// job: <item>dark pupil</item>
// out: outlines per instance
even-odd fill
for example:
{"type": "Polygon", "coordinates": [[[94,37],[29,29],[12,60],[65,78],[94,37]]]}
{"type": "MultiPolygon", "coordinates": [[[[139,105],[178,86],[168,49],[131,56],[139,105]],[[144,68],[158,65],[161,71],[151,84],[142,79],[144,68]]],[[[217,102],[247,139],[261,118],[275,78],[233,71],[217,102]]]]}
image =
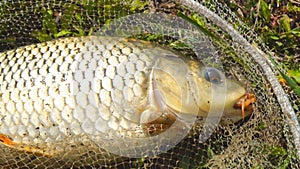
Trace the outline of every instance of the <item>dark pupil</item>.
{"type": "Polygon", "coordinates": [[[212,68],[209,68],[205,70],[205,74],[203,75],[205,75],[205,79],[210,82],[216,84],[222,83],[221,82],[221,77],[218,71],[212,68]]]}

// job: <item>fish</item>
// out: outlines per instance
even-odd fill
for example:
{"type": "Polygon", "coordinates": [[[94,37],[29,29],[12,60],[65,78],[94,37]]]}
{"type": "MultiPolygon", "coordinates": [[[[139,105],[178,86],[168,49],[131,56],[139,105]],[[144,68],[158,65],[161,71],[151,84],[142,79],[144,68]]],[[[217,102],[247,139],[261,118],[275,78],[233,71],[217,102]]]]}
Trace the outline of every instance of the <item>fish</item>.
{"type": "Polygon", "coordinates": [[[205,66],[195,59],[185,57],[177,51],[146,41],[130,38],[103,36],[87,36],[83,37],[68,37],[26,46],[0,53],[0,141],[2,146],[45,157],[54,157],[67,149],[83,149],[87,152],[90,147],[88,141],[91,136],[94,143],[99,138],[106,138],[112,135],[129,138],[144,138],[158,135],[168,129],[178,119],[184,119],[186,115],[206,118],[210,117],[229,118],[236,122],[251,114],[251,112],[245,111],[241,99],[250,98],[246,106],[255,101],[238,81],[229,79],[218,69],[205,66]],[[240,113],[243,106],[243,115],[240,113]]]}

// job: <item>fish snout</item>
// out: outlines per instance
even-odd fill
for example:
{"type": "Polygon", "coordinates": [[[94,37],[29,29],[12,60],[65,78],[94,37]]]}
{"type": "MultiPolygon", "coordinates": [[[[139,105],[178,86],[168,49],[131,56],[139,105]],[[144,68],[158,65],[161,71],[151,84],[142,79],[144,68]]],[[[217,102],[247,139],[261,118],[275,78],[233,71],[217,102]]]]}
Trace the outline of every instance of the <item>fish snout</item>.
{"type": "Polygon", "coordinates": [[[232,81],[229,81],[229,87],[227,88],[228,92],[226,100],[226,104],[225,109],[223,115],[223,119],[228,119],[232,122],[237,122],[241,120],[244,120],[244,118],[251,115],[253,111],[253,104],[256,100],[255,94],[247,92],[245,88],[240,85],[236,83],[232,83],[232,81]]]}
{"type": "Polygon", "coordinates": [[[253,112],[253,108],[252,103],[256,102],[256,98],[254,94],[250,93],[247,93],[239,99],[234,105],[235,110],[236,109],[240,109],[242,114],[241,113],[243,120],[245,117],[245,111],[250,112],[249,114],[248,112],[248,115],[253,112]]]}

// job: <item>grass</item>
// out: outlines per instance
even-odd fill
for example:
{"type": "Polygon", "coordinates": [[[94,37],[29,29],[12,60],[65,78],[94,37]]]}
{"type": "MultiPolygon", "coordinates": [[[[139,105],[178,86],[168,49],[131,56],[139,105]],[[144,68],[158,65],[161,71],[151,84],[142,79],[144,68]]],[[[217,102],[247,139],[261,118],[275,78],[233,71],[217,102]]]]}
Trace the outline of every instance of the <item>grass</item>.
{"type": "MultiPolygon", "coordinates": [[[[280,65],[274,62],[279,71],[281,69],[281,75],[300,98],[300,56],[299,41],[300,36],[299,17],[300,9],[299,4],[294,3],[292,0],[288,1],[279,0],[275,1],[267,0],[257,0],[237,1],[226,1],[227,5],[241,17],[243,21],[247,23],[255,32],[258,32],[264,41],[277,56],[270,57],[274,60],[281,63],[280,65]]],[[[93,1],[83,0],[81,5],[73,4],[68,4],[64,7],[65,11],[61,16],[54,11],[46,8],[37,9],[42,13],[42,29],[33,31],[31,34],[41,42],[61,37],[76,36],[84,36],[92,34],[95,28],[85,29],[85,23],[89,22],[85,14],[80,12],[83,8],[90,15],[95,15],[99,16],[99,21],[103,23],[110,22],[110,16],[118,17],[126,15],[131,12],[133,13],[141,10],[145,7],[146,3],[140,0],[130,0],[130,3],[121,6],[121,0],[91,2],[93,1]],[[96,9],[100,9],[106,13],[94,13],[96,9]],[[116,14],[114,10],[120,11],[116,14]]],[[[288,166],[291,157],[287,155],[286,149],[280,147],[267,147],[263,150],[270,153],[270,159],[283,159],[283,161],[274,164],[281,168],[288,166]]],[[[195,25],[206,34],[221,42],[221,38],[217,37],[205,28],[205,22],[201,17],[194,15],[187,17],[182,13],[178,13],[179,16],[189,21],[195,25]]],[[[144,35],[142,39],[153,41],[163,40],[165,38],[158,35],[144,35]]],[[[169,46],[180,49],[185,48],[184,44],[177,42],[172,42],[169,46]]],[[[143,166],[144,159],[139,159],[136,163],[137,167],[143,166]]],[[[226,51],[230,51],[228,46],[220,46],[226,51]]],[[[207,149],[212,157],[214,154],[213,150],[207,149]]],[[[259,127],[264,128],[264,123],[259,127]]],[[[227,53],[233,55],[235,53],[227,53]]]]}
{"type": "Polygon", "coordinates": [[[268,46],[276,55],[272,56],[274,64],[274,60],[281,64],[276,64],[276,68],[280,71],[281,75],[280,79],[284,79],[284,82],[290,86],[300,98],[300,45],[300,2],[292,0],[250,0],[246,1],[238,0],[233,1],[224,1],[239,17],[253,29],[254,32],[258,33],[263,40],[268,46]]]}
{"type": "Polygon", "coordinates": [[[129,0],[126,4],[121,0],[105,1],[107,0],[97,1],[86,1],[76,4],[68,3],[64,4],[64,11],[63,15],[59,15],[50,9],[43,7],[40,10],[42,14],[42,30],[37,30],[33,32],[33,36],[42,42],[61,37],[76,36],[84,36],[91,35],[94,31],[94,27],[91,26],[89,30],[86,30],[86,25],[89,21],[87,16],[98,16],[97,24],[101,24],[109,22],[112,17],[116,17],[117,18],[143,9],[146,3],[139,0],[129,0]],[[87,13],[80,11],[82,10],[86,11],[87,13]]]}

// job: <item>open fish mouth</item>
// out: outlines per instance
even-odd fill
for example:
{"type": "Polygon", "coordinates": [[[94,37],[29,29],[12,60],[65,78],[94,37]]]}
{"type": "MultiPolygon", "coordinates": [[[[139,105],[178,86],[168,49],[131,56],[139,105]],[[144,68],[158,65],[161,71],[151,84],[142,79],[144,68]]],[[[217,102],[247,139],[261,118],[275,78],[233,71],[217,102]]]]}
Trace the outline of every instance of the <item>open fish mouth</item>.
{"type": "Polygon", "coordinates": [[[245,116],[245,111],[253,112],[253,108],[252,103],[254,103],[256,100],[256,98],[254,94],[250,93],[247,93],[239,99],[238,102],[235,103],[234,108],[237,109],[241,109],[241,112],[243,120],[244,120],[245,116]]]}

